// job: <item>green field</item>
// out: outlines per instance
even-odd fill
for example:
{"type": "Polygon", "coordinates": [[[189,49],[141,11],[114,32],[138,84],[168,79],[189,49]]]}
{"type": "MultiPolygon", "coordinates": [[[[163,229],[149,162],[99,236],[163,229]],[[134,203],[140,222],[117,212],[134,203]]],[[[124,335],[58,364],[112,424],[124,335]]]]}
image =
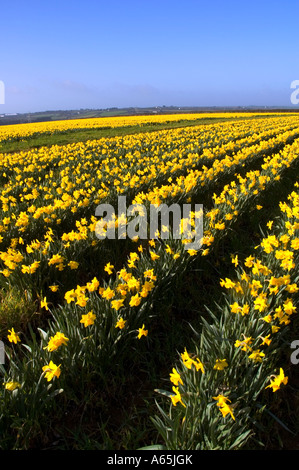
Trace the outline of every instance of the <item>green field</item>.
{"type": "Polygon", "coordinates": [[[188,450],[298,449],[299,422],[295,412],[298,397],[298,366],[290,362],[291,343],[299,338],[298,306],[299,178],[299,119],[297,114],[259,113],[253,116],[208,118],[194,120],[164,121],[137,126],[58,131],[0,142],[0,332],[7,356],[1,369],[0,410],[0,449],[103,450],[134,450],[142,448],[188,450]],[[159,238],[100,240],[95,236],[95,208],[102,203],[115,205],[119,195],[126,195],[129,203],[142,203],[147,211],[152,204],[203,204],[204,238],[202,247],[194,252],[185,251],[185,239],[159,238]],[[275,391],[269,387],[281,368],[287,378],[275,391]],[[65,340],[56,340],[57,333],[64,335],[65,340]],[[50,361],[59,367],[51,372],[50,361]],[[115,299],[123,302],[116,309],[115,299]],[[235,345],[240,340],[244,349],[235,345]]]}

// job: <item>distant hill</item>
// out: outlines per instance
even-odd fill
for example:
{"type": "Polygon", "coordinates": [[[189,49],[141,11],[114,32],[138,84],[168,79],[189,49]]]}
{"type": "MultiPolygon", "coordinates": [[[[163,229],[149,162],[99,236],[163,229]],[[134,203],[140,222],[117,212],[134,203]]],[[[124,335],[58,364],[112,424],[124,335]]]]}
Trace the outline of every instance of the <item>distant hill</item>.
{"type": "Polygon", "coordinates": [[[28,113],[4,114],[0,115],[0,125],[19,124],[33,122],[40,122],[61,120],[78,119],[115,116],[122,116],[163,114],[186,113],[227,112],[267,112],[271,111],[280,112],[299,112],[299,107],[291,107],[293,108],[275,106],[271,107],[261,107],[255,106],[241,107],[188,107],[166,106],[157,106],[159,107],[138,108],[140,107],[118,108],[116,107],[104,109],[90,109],[68,110],[57,110],[28,113]]]}

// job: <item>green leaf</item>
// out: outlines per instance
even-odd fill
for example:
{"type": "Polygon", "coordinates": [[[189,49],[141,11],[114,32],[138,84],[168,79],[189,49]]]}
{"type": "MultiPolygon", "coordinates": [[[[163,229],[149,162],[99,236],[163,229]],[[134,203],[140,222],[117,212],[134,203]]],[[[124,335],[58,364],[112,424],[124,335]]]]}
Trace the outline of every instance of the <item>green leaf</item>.
{"type": "Polygon", "coordinates": [[[155,389],[154,391],[160,394],[168,397],[169,398],[174,395],[172,394],[174,393],[161,389],[155,389]]]}
{"type": "Polygon", "coordinates": [[[281,420],[270,411],[266,408],[263,410],[265,411],[279,423],[282,427],[293,435],[295,435],[295,433],[288,428],[281,420]]]}
{"type": "Polygon", "coordinates": [[[41,328],[37,328],[41,335],[44,340],[47,340],[48,336],[48,333],[46,332],[42,329],[41,328]]]}
{"type": "Polygon", "coordinates": [[[240,435],[230,447],[229,450],[230,450],[234,449],[243,444],[244,444],[244,441],[246,441],[252,432],[253,431],[249,430],[240,435]]]}

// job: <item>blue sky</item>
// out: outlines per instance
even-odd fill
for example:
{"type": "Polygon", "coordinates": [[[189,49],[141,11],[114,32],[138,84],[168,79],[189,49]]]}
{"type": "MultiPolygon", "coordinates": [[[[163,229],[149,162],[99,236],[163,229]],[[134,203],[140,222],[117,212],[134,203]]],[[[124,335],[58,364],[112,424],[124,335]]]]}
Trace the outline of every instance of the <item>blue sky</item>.
{"type": "Polygon", "coordinates": [[[0,104],[0,113],[29,112],[63,109],[123,107],[172,105],[177,106],[293,106],[290,101],[290,82],[299,79],[299,4],[298,0],[250,0],[186,0],[182,1],[172,0],[59,0],[12,0],[0,6],[1,37],[0,80],[5,84],[5,104],[0,104]]]}

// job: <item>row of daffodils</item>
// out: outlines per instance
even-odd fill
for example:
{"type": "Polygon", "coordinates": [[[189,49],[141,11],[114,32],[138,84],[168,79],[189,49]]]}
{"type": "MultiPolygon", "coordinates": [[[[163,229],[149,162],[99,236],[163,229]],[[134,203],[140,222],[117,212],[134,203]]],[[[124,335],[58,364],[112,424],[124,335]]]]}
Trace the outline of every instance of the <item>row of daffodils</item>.
{"type": "MultiPolygon", "coordinates": [[[[37,301],[40,320],[18,332],[12,324],[4,337],[7,364],[0,366],[4,384],[0,394],[0,447],[25,448],[45,425],[49,415],[64,413],[68,403],[90,394],[90,399],[101,386],[104,390],[111,372],[122,373],[135,356],[146,351],[151,343],[152,326],[161,313],[157,307],[161,298],[173,288],[195,259],[208,257],[214,246],[227,236],[240,216],[250,210],[259,211],[259,197],[278,183],[287,170],[299,162],[298,118],[283,116],[197,127],[96,141],[2,156],[0,164],[2,169],[0,240],[1,284],[5,290],[14,287],[37,301]],[[114,203],[117,195],[127,195],[130,202],[159,205],[163,202],[208,202],[203,208],[203,236],[201,249],[185,249],[191,238],[163,239],[160,232],[148,240],[133,239],[122,244],[118,241],[100,240],[95,236],[97,219],[93,213],[100,202],[114,203]],[[113,262],[112,255],[117,249],[121,261],[113,262]]],[[[204,322],[194,354],[186,350],[182,352],[180,365],[174,367],[170,375],[173,391],[161,391],[172,403],[168,412],[158,403],[160,414],[152,420],[168,449],[225,449],[242,447],[252,433],[249,416],[254,420],[261,391],[271,388],[275,391],[288,381],[282,370],[275,370],[282,334],[286,331],[296,307],[292,299],[298,289],[295,281],[298,219],[298,196],[295,190],[290,194],[290,204],[281,204],[281,222],[269,221],[269,229],[275,231],[264,238],[258,251],[244,261],[246,269],[241,269],[237,254],[234,258],[237,279],[220,279],[221,286],[227,293],[227,302],[216,315],[210,312],[213,323],[204,322]]],[[[197,214],[193,212],[192,229],[197,214]]]]}
{"type": "Polygon", "coordinates": [[[0,143],[24,139],[42,135],[50,135],[56,133],[61,133],[79,130],[92,129],[118,128],[125,127],[129,128],[135,126],[143,126],[149,124],[159,124],[184,121],[192,121],[208,119],[235,118],[255,116],[255,113],[199,113],[192,114],[178,114],[164,115],[154,114],[150,115],[130,116],[120,117],[122,116],[79,119],[52,121],[1,126],[0,133],[0,143]]]}
{"type": "MultiPolygon", "coordinates": [[[[0,223],[0,236],[1,258],[3,265],[2,274],[21,289],[30,288],[41,297],[52,284],[62,284],[82,263],[87,251],[94,257],[100,257],[107,244],[94,236],[96,224],[95,210],[97,204],[116,201],[116,195],[125,194],[128,199],[127,203],[158,204],[162,202],[183,202],[202,197],[203,193],[214,190],[216,184],[253,164],[268,154],[271,160],[274,152],[298,135],[296,120],[286,117],[281,124],[278,118],[259,120],[254,123],[220,124],[216,127],[178,130],[152,134],[142,134],[137,137],[118,140],[95,141],[88,144],[37,150],[18,155],[6,156],[2,161],[3,175],[7,175],[7,182],[2,189],[0,197],[2,204],[2,219],[0,223]],[[14,176],[10,175],[12,159],[14,164],[14,176]]],[[[221,229],[226,221],[220,220],[217,226],[221,229]]],[[[232,217],[235,210],[225,215],[226,219],[232,217]]],[[[83,265],[81,269],[89,269],[83,265]]]]}
{"type": "Polygon", "coordinates": [[[203,321],[203,327],[192,352],[184,350],[177,365],[172,370],[169,377],[172,391],[156,390],[166,396],[172,404],[167,411],[164,406],[158,405],[159,415],[153,419],[168,448],[199,449],[233,449],[243,447],[255,431],[255,423],[260,419],[260,409],[271,409],[272,395],[277,393],[288,384],[288,377],[278,361],[286,354],[292,355],[290,330],[294,316],[297,312],[298,273],[299,227],[299,183],[296,183],[286,202],[280,202],[281,217],[267,222],[268,232],[252,254],[241,261],[236,254],[231,260],[235,267],[235,278],[220,279],[220,284],[225,292],[224,303],[217,314],[210,312],[210,321],[203,321]]]}

